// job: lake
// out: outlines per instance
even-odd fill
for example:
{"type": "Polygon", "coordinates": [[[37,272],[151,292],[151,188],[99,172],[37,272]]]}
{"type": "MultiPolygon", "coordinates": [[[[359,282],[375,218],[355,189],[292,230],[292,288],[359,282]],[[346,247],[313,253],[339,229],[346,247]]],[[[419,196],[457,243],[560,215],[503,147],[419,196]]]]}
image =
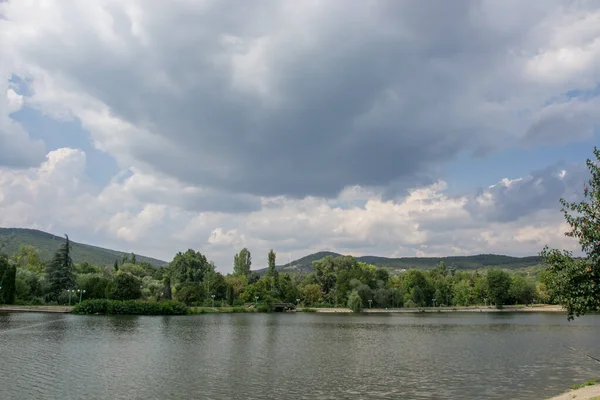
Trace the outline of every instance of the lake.
{"type": "Polygon", "coordinates": [[[561,393],[571,385],[600,375],[600,364],[586,357],[584,353],[600,358],[600,316],[593,314],[568,323],[564,314],[484,313],[353,315],[302,313],[274,314],[212,314],[178,317],[80,316],[62,314],[0,313],[0,399],[9,399],[297,399],[538,399],[561,393]]]}

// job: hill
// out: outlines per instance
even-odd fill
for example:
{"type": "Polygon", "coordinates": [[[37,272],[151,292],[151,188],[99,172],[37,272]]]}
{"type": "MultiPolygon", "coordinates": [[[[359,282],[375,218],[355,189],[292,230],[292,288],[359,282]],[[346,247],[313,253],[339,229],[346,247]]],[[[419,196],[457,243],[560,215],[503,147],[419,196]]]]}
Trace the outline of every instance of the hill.
{"type": "MultiPolygon", "coordinates": [[[[15,255],[21,245],[31,245],[37,249],[42,260],[50,260],[60,245],[64,243],[64,238],[38,230],[17,228],[0,228],[0,252],[10,256],[15,255]]],[[[74,263],[81,263],[85,261],[91,264],[98,265],[112,265],[115,259],[121,260],[122,255],[129,253],[79,243],[71,241],[72,245],[72,256],[74,263]]],[[[147,262],[157,267],[168,264],[164,261],[136,254],[136,260],[139,262],[147,262]]]]}
{"type": "MultiPolygon", "coordinates": [[[[495,267],[505,269],[518,269],[532,266],[540,264],[541,260],[538,256],[520,257],[513,257],[504,255],[486,254],[466,256],[434,257],[413,257],[391,258],[372,256],[367,256],[355,257],[359,261],[388,269],[393,273],[397,273],[404,269],[422,269],[422,270],[435,268],[440,262],[444,262],[448,268],[453,268],[465,270],[470,270],[482,268],[491,268],[495,267]]],[[[337,253],[324,251],[309,255],[281,266],[275,267],[282,272],[293,272],[308,273],[313,272],[312,262],[328,256],[336,257],[341,255],[337,253]]],[[[265,272],[266,268],[256,270],[260,275],[265,272]]]]}

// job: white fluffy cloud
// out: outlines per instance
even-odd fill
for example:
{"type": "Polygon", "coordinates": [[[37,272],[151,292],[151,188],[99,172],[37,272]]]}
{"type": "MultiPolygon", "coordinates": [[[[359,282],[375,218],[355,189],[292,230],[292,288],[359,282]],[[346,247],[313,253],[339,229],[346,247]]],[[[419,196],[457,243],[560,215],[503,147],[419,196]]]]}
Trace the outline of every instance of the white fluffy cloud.
{"type": "MultiPolygon", "coordinates": [[[[81,150],[63,148],[49,153],[46,161],[40,167],[22,171],[0,170],[0,226],[25,226],[51,230],[63,229],[75,240],[88,240],[92,231],[94,243],[170,260],[176,251],[192,247],[206,253],[222,271],[231,271],[232,255],[246,245],[253,252],[256,265],[265,264],[267,251],[274,247],[282,261],[326,249],[357,255],[410,256],[462,255],[482,253],[535,254],[546,244],[576,250],[576,243],[562,235],[566,229],[559,211],[558,197],[570,195],[572,182],[579,182],[585,175],[579,167],[569,165],[570,172],[557,167],[519,180],[505,180],[481,192],[452,197],[445,194],[445,182],[413,189],[402,201],[384,200],[380,193],[355,187],[347,190],[335,200],[311,197],[299,200],[284,198],[262,198],[262,208],[244,213],[228,213],[187,209],[167,195],[162,202],[157,196],[152,202],[145,201],[148,188],[138,183],[146,178],[141,174],[129,171],[127,179],[116,179],[100,191],[84,183],[85,155],[81,150]],[[530,211],[509,220],[498,216],[516,202],[530,211]],[[538,186],[541,192],[556,197],[554,202],[540,202],[530,191],[521,189],[526,185],[538,186]],[[565,183],[561,188],[554,180],[565,183]]],[[[182,195],[193,189],[172,181],[168,191],[182,195]]]]}

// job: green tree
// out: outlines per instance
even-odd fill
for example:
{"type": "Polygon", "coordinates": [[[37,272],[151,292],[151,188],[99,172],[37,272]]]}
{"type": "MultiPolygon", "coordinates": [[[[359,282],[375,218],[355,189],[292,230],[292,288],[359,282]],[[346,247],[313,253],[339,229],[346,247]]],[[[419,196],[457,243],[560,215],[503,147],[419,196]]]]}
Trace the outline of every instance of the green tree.
{"type": "Polygon", "coordinates": [[[536,293],[536,287],[533,283],[527,282],[525,278],[521,275],[515,274],[511,278],[509,293],[511,301],[516,304],[530,304],[535,297],[536,293]]]}
{"type": "Polygon", "coordinates": [[[34,246],[28,245],[20,245],[15,257],[16,262],[18,267],[26,269],[38,274],[40,274],[44,271],[45,267],[44,262],[40,258],[38,251],[34,246]]]}
{"type": "Polygon", "coordinates": [[[132,251],[130,261],[131,264],[136,264],[136,256],[132,251]]]}
{"type": "Polygon", "coordinates": [[[115,272],[117,272],[119,269],[118,261],[119,260],[115,259],[113,266],[115,272]]]}
{"type": "Polygon", "coordinates": [[[185,253],[177,253],[170,265],[175,283],[190,282],[203,282],[206,273],[213,268],[204,255],[189,248],[185,253]]]}
{"type": "Polygon", "coordinates": [[[107,289],[107,298],[115,300],[133,300],[138,299],[142,296],[141,289],[141,280],[131,274],[123,272],[119,272],[108,286],[107,289]]]}
{"type": "Polygon", "coordinates": [[[0,254],[0,302],[7,304],[14,304],[16,288],[16,265],[8,260],[6,256],[0,254]]]}
{"type": "Polygon", "coordinates": [[[270,276],[276,278],[278,277],[278,272],[276,269],[276,253],[271,249],[268,254],[268,267],[267,274],[265,275],[270,276]]]}
{"type": "Polygon", "coordinates": [[[250,273],[251,267],[251,253],[247,248],[243,248],[239,253],[234,256],[234,264],[233,275],[242,276],[248,277],[250,273]]]}
{"type": "Polygon", "coordinates": [[[323,294],[321,288],[319,284],[310,284],[303,287],[302,292],[302,296],[303,300],[306,304],[311,306],[316,305],[322,300],[323,294]]]}
{"type": "Polygon", "coordinates": [[[546,264],[548,272],[545,283],[551,296],[557,300],[567,309],[568,319],[572,320],[574,315],[578,317],[588,312],[600,310],[600,165],[600,150],[594,147],[595,160],[587,159],[586,163],[591,176],[583,190],[584,197],[582,201],[569,203],[564,198],[560,199],[564,216],[571,229],[564,235],[577,239],[585,256],[584,258],[573,258],[572,253],[567,251],[551,250],[546,246],[540,254],[546,264]]]}
{"type": "Polygon", "coordinates": [[[315,276],[317,280],[321,287],[321,291],[326,295],[333,289],[336,283],[336,279],[337,275],[333,256],[328,256],[324,258],[313,262],[312,263],[313,269],[315,272],[315,276]]]}
{"type": "Polygon", "coordinates": [[[503,306],[509,298],[509,293],[511,281],[510,275],[506,272],[499,269],[490,269],[487,273],[487,290],[490,301],[494,303],[498,309],[503,307],[503,306]]]}
{"type": "Polygon", "coordinates": [[[348,300],[348,307],[354,312],[360,312],[363,306],[363,302],[361,297],[358,292],[359,291],[353,290],[350,294],[348,300]]]}
{"type": "Polygon", "coordinates": [[[74,266],[71,257],[71,247],[68,235],[65,235],[65,242],[55,254],[53,258],[46,267],[47,279],[49,287],[49,299],[56,300],[60,292],[64,290],[73,288],[75,283],[74,266]]]}

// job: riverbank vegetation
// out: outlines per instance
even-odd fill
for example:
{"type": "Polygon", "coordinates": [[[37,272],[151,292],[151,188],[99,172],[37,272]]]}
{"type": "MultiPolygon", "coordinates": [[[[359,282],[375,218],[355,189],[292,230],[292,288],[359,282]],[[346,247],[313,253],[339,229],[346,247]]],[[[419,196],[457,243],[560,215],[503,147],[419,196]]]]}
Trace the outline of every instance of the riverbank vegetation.
{"type": "Polygon", "coordinates": [[[355,311],[367,308],[492,305],[499,307],[510,304],[548,303],[552,301],[543,283],[536,281],[541,275],[494,269],[470,271],[458,271],[442,263],[428,271],[412,269],[393,277],[387,269],[361,262],[350,256],[328,256],[313,262],[314,272],[305,274],[295,273],[281,273],[275,268],[276,254],[272,249],[268,254],[269,266],[263,277],[251,270],[251,252],[243,248],[233,259],[233,273],[226,275],[219,273],[205,255],[193,250],[177,253],[169,265],[157,268],[150,264],[136,262],[135,254],[106,266],[97,266],[86,263],[73,264],[70,254],[70,242],[67,236],[64,243],[52,259],[46,263],[40,260],[35,249],[23,246],[15,258],[0,257],[0,271],[2,275],[2,302],[9,304],[53,304],[62,305],[82,303],[74,312],[87,314],[106,313],[158,313],[162,304],[171,307],[170,299],[201,312],[210,312],[219,306],[228,312],[272,311],[275,302],[293,303],[303,308],[326,307],[347,307],[355,311]]]}

